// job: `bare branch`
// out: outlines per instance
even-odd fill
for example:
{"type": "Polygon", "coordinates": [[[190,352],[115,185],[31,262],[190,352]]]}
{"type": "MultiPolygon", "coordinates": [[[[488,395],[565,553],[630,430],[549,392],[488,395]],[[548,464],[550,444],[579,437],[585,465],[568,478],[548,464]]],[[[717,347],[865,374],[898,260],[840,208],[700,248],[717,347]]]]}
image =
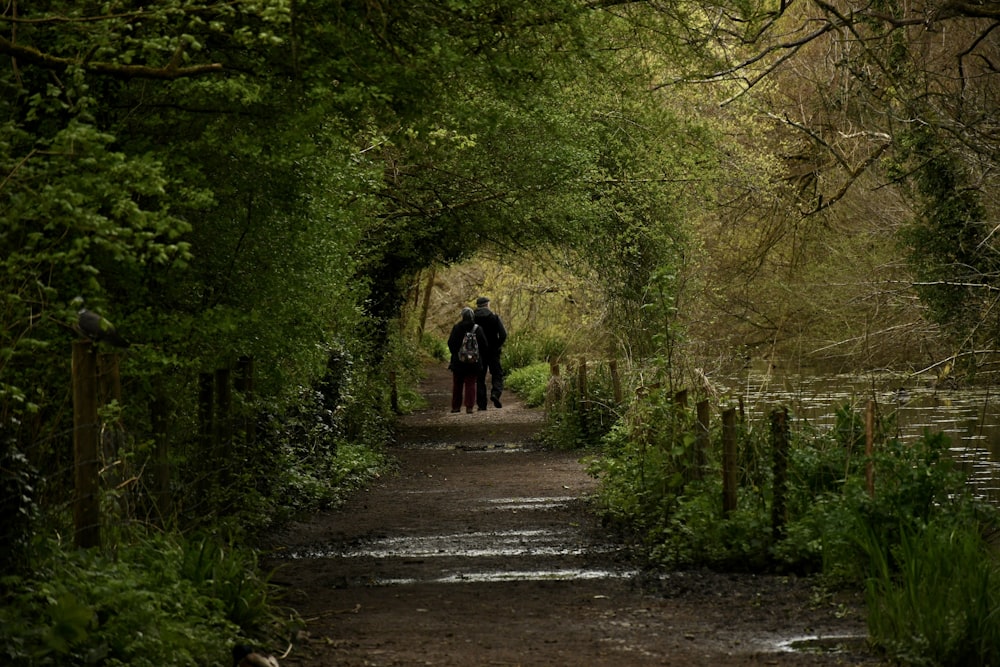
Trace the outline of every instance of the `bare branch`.
{"type": "Polygon", "coordinates": [[[53,15],[35,18],[27,18],[15,15],[8,15],[0,14],[0,23],[31,25],[67,24],[78,23],[91,23],[111,20],[138,19],[155,16],[154,12],[141,10],[136,12],[95,16],[70,17],[58,15],[53,15]]]}
{"type": "Polygon", "coordinates": [[[996,286],[988,284],[976,282],[961,282],[955,281],[941,280],[937,281],[913,282],[912,286],[941,286],[978,288],[990,291],[1000,292],[1000,286],[996,286]]]}
{"type": "Polygon", "coordinates": [[[980,18],[984,18],[1000,20],[1000,6],[996,2],[980,3],[965,2],[961,0],[955,0],[944,3],[934,18],[952,18],[957,17],[980,18]]]}
{"type": "MultiPolygon", "coordinates": [[[[836,27],[831,23],[827,23],[817,30],[799,39],[771,46],[749,58],[723,70],[708,74],[704,78],[705,82],[721,79],[736,73],[762,60],[773,53],[797,49],[820,37],[836,27]]],[[[760,77],[755,80],[759,81],[760,77]]]]}
{"type": "Polygon", "coordinates": [[[125,79],[139,78],[169,80],[191,77],[220,72],[224,69],[221,63],[209,63],[184,67],[179,66],[182,46],[175,52],[171,61],[167,66],[159,67],[140,65],[128,65],[104,62],[91,62],[84,58],[68,58],[51,55],[32,47],[15,44],[0,36],[0,54],[6,54],[20,62],[24,62],[47,69],[61,71],[74,66],[79,67],[89,72],[125,79]]]}

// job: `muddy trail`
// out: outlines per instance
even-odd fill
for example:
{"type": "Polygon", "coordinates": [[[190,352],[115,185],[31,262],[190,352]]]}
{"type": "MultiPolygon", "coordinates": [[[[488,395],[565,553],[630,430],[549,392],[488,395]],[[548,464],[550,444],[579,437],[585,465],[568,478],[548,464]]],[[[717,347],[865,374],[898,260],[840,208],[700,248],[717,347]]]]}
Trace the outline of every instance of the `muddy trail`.
{"type": "MultiPolygon", "coordinates": [[[[398,468],[340,508],[317,515],[282,532],[268,566],[276,568],[273,581],[285,590],[284,604],[295,609],[307,625],[281,661],[282,666],[496,665],[555,666],[702,665],[724,667],[739,665],[819,666],[880,664],[864,647],[864,618],[856,599],[817,594],[807,581],[788,577],[696,572],[642,573],[602,529],[587,502],[597,483],[586,473],[578,452],[550,451],[534,441],[544,417],[507,392],[501,409],[451,415],[449,371],[434,366],[421,386],[430,407],[400,419],[397,443],[389,450],[398,468]]],[[[280,655],[287,647],[271,647],[280,655]]]]}

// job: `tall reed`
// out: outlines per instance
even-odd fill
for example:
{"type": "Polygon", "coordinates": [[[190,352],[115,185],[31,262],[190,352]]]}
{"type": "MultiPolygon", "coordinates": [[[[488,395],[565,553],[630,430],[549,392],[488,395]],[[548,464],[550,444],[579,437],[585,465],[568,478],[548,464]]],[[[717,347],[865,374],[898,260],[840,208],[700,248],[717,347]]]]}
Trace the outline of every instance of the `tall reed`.
{"type": "Polygon", "coordinates": [[[1000,567],[996,552],[984,541],[975,524],[963,522],[958,525],[937,521],[923,527],[903,526],[898,546],[889,549],[877,530],[865,526],[857,537],[870,562],[871,570],[866,586],[869,638],[892,658],[906,664],[939,667],[981,667],[1000,665],[1000,567]]]}

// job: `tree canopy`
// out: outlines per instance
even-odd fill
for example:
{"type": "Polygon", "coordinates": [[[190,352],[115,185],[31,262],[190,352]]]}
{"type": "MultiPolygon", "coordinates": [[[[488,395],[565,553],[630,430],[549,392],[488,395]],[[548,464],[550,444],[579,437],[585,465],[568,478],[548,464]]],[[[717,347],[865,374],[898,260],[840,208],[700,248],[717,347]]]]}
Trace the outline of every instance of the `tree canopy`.
{"type": "MultiPolygon", "coordinates": [[[[155,3],[52,1],[8,4],[0,14],[0,219],[0,422],[38,466],[60,469],[68,416],[69,344],[79,303],[111,319],[134,344],[124,359],[129,404],[124,419],[140,440],[153,433],[153,406],[170,404],[173,442],[189,444],[182,462],[198,470],[199,386],[205,375],[252,357],[258,376],[248,413],[290,416],[318,384],[361,402],[345,373],[377,385],[403,365],[395,331],[421,269],[463,261],[486,249],[503,256],[552,248],[605,299],[590,343],[637,360],[671,353],[682,339],[689,354],[712,358],[779,346],[841,351],[846,364],[872,353],[872,321],[883,323],[882,355],[938,354],[917,343],[902,345],[887,332],[931,331],[953,350],[991,350],[996,345],[997,85],[997,13],[991,3],[627,2],[432,0],[391,4],[318,0],[170,0],[155,3]]],[[[330,427],[343,434],[372,427],[335,400],[321,409],[358,419],[330,427]]]]}
{"type": "MultiPolygon", "coordinates": [[[[532,293],[494,296],[532,312],[559,310],[547,328],[514,330],[510,347],[555,359],[566,353],[615,356],[637,372],[727,372],[755,357],[799,356],[836,367],[931,367],[962,358],[969,373],[990,368],[1000,334],[998,238],[998,10],[996,2],[796,0],[774,2],[659,0],[157,0],[11,0],[0,11],[0,510],[15,519],[0,537],[0,565],[21,566],[35,532],[66,533],[74,467],[71,347],[81,306],[109,319],[133,345],[119,354],[121,387],[99,413],[107,504],[124,517],[185,530],[258,528],[329,501],[356,478],[338,457],[391,439],[391,421],[418,360],[409,318],[438,269],[488,255],[491,267],[526,266],[510,288],[532,293]]],[[[471,295],[452,291],[454,313],[471,295]]]]}

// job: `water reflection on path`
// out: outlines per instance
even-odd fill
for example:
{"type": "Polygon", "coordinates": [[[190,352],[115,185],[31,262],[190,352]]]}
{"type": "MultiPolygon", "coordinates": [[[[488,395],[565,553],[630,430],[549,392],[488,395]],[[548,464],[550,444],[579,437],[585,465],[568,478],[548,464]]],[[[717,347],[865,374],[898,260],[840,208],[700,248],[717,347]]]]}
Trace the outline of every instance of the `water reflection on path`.
{"type": "Polygon", "coordinates": [[[793,425],[807,423],[819,428],[829,428],[834,425],[836,408],[849,405],[862,412],[870,399],[876,400],[883,415],[895,411],[899,437],[905,442],[919,437],[926,430],[944,433],[950,438],[952,455],[969,476],[970,482],[979,493],[1000,504],[1000,390],[987,388],[967,389],[938,389],[928,386],[926,379],[884,374],[818,376],[791,374],[781,375],[761,373],[718,382],[732,396],[742,396],[748,418],[760,419],[776,407],[788,406],[793,425]]]}

